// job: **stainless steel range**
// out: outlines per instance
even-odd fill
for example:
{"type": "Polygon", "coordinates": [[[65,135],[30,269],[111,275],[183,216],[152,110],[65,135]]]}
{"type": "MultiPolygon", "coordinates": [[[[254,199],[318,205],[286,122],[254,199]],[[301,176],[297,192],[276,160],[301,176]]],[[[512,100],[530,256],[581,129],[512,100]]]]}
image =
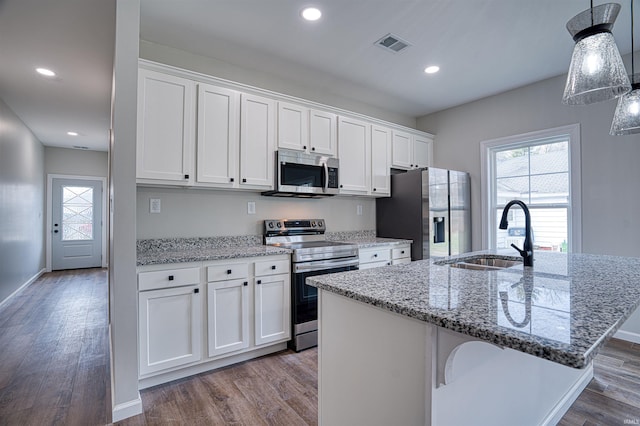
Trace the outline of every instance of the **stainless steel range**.
{"type": "Polygon", "coordinates": [[[359,258],[357,245],[330,241],[325,238],[326,225],[323,219],[278,219],[264,221],[264,244],[292,249],[291,291],[292,297],[292,339],[288,345],[295,351],[300,351],[317,345],[317,289],[305,284],[306,278],[312,276],[358,269],[359,258]]]}

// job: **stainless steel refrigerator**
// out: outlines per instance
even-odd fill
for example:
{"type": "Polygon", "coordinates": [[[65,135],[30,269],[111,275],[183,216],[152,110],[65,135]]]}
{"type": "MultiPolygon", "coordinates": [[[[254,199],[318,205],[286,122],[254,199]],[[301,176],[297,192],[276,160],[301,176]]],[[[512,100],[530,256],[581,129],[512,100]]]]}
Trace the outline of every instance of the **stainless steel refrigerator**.
{"type": "Polygon", "coordinates": [[[377,236],[382,237],[412,239],[411,259],[416,260],[460,254],[471,251],[470,181],[468,173],[434,168],[424,168],[391,175],[391,197],[376,199],[376,208],[377,236]]]}

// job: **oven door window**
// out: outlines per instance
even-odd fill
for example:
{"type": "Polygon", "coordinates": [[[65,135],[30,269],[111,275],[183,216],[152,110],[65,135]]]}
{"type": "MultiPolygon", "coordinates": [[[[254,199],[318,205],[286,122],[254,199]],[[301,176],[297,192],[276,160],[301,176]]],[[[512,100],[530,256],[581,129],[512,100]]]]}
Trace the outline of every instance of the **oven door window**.
{"type": "Polygon", "coordinates": [[[293,320],[294,324],[300,324],[317,319],[317,288],[305,284],[306,278],[318,275],[322,275],[332,273],[348,271],[357,269],[357,266],[349,266],[323,270],[300,273],[293,274],[293,320]]]}
{"type": "Polygon", "coordinates": [[[322,188],[324,185],[324,169],[322,166],[291,163],[280,164],[281,169],[280,178],[280,185],[284,185],[302,187],[322,188]]]}

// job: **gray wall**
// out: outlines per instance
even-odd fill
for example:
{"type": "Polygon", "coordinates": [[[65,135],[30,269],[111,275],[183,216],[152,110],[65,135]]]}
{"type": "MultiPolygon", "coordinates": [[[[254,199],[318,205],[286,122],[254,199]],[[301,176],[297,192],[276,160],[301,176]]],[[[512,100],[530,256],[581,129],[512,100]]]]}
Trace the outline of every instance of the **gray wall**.
{"type": "Polygon", "coordinates": [[[301,199],[295,200],[261,196],[260,193],[217,190],[201,190],[138,188],[137,195],[137,235],[138,239],[182,237],[200,237],[262,234],[262,221],[266,219],[283,218],[326,218],[328,231],[371,230],[375,229],[375,202],[371,199],[355,197],[335,197],[309,200],[301,199]],[[149,198],[159,198],[161,202],[161,214],[149,213],[149,198]],[[247,214],[247,201],[254,201],[256,205],[256,214],[252,215],[247,214]],[[358,204],[362,206],[363,214],[359,216],[356,212],[358,204]]]}
{"type": "Polygon", "coordinates": [[[77,175],[84,176],[107,177],[108,161],[108,156],[107,152],[99,151],[93,151],[52,147],[45,147],[45,157],[44,166],[45,174],[77,175]]]}
{"type": "Polygon", "coordinates": [[[44,175],[43,171],[44,157],[44,149],[42,144],[4,102],[0,98],[0,302],[4,301],[11,294],[43,270],[45,261],[44,252],[44,175]]]}
{"type": "Polygon", "coordinates": [[[640,208],[640,199],[637,188],[640,183],[640,135],[620,136],[608,136],[616,102],[612,101],[583,106],[564,106],[561,101],[566,76],[560,76],[501,94],[427,116],[418,119],[418,128],[435,133],[434,152],[435,166],[470,171],[472,184],[473,249],[481,249],[481,186],[480,141],[578,123],[581,127],[582,235],[582,251],[586,253],[607,254],[625,256],[640,256],[640,226],[637,219],[640,208]]]}

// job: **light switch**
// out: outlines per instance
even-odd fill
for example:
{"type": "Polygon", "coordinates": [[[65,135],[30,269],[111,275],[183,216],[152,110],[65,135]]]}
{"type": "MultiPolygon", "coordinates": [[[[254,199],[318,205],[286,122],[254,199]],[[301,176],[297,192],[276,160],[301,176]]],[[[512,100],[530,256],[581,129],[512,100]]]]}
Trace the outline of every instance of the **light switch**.
{"type": "Polygon", "coordinates": [[[363,213],[363,206],[361,205],[357,205],[357,215],[362,215],[363,213]]]}
{"type": "Polygon", "coordinates": [[[247,214],[251,215],[256,214],[256,206],[254,201],[249,201],[247,204],[247,214]]]}
{"type": "Polygon", "coordinates": [[[149,202],[149,209],[150,213],[160,213],[161,211],[161,199],[154,198],[150,198],[149,202]]]}

